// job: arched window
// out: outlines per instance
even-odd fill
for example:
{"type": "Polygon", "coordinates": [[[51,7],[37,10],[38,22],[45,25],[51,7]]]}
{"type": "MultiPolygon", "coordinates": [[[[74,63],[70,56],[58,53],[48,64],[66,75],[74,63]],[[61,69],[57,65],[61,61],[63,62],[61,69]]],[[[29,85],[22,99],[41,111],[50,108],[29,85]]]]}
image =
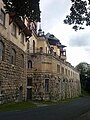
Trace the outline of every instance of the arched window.
{"type": "Polygon", "coordinates": [[[21,54],[21,67],[24,68],[24,56],[25,55],[21,54]]]}
{"type": "Polygon", "coordinates": [[[35,41],[33,39],[33,53],[35,53],[35,41]]]}
{"type": "Polygon", "coordinates": [[[0,61],[3,61],[4,59],[4,45],[2,41],[0,41],[0,61]]]}
{"type": "Polygon", "coordinates": [[[12,49],[11,52],[11,64],[16,64],[16,53],[15,49],[12,49]]]}
{"type": "Polygon", "coordinates": [[[32,68],[32,61],[30,59],[28,62],[28,68],[32,68]]]}

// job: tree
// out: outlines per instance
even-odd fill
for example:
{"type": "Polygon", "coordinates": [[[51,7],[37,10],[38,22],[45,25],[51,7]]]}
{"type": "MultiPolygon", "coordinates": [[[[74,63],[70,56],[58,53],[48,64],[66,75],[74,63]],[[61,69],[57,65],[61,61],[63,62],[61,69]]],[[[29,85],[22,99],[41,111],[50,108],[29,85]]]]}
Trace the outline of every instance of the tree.
{"type": "Polygon", "coordinates": [[[72,25],[73,23],[73,29],[77,30],[75,31],[82,29],[84,29],[85,24],[87,26],[89,26],[90,24],[90,0],[71,0],[72,4],[71,8],[70,9],[70,15],[67,15],[65,20],[64,21],[65,25],[66,24],[72,25]]]}
{"type": "Polygon", "coordinates": [[[41,0],[3,0],[4,4],[5,4],[4,9],[5,7],[6,12],[15,17],[12,18],[16,17],[20,17],[25,18],[26,17],[33,21],[39,22],[40,20],[40,14],[39,1],[41,0]]]}
{"type": "Polygon", "coordinates": [[[81,88],[86,91],[90,93],[90,65],[87,63],[82,62],[84,63],[79,63],[76,67],[76,68],[80,73],[80,74],[81,88]]]}

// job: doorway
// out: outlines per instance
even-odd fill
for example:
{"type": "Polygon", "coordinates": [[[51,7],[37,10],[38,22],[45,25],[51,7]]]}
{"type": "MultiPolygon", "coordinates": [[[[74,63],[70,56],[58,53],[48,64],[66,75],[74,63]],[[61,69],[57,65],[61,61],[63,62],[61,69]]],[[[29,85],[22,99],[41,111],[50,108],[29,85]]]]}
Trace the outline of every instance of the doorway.
{"type": "Polygon", "coordinates": [[[27,98],[28,100],[32,100],[32,88],[27,88],[27,98]]]}

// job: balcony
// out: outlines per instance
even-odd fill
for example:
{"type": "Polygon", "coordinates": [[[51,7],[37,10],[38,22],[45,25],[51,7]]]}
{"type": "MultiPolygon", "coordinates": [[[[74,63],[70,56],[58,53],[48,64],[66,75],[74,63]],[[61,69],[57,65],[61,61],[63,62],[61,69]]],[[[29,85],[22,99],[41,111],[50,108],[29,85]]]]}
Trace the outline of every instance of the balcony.
{"type": "Polygon", "coordinates": [[[45,55],[50,56],[52,56],[57,59],[60,60],[60,59],[64,61],[65,59],[66,61],[66,50],[64,50],[61,52],[59,53],[61,53],[59,57],[57,54],[57,53],[52,50],[51,50],[46,53],[43,48],[44,47],[39,47],[41,48],[35,48],[34,52],[35,51],[34,53],[32,48],[31,52],[29,49],[27,52],[29,54],[33,57],[36,57],[37,54],[45,55]]]}

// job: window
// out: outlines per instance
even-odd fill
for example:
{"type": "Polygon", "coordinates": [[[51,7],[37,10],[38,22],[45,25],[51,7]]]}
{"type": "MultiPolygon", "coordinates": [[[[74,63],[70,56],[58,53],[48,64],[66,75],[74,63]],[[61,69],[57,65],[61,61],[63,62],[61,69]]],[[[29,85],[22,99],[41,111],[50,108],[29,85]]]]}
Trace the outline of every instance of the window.
{"type": "Polygon", "coordinates": [[[64,67],[61,68],[61,73],[64,74],[64,67]]]}
{"type": "Polygon", "coordinates": [[[22,32],[21,37],[21,43],[24,44],[24,34],[22,32]]]}
{"type": "Polygon", "coordinates": [[[2,41],[0,41],[0,61],[3,61],[4,59],[4,45],[2,41]]]}
{"type": "Polygon", "coordinates": [[[32,78],[27,78],[27,86],[32,86],[32,78]]]}
{"type": "Polygon", "coordinates": [[[43,51],[43,47],[40,47],[40,53],[44,52],[43,51]]]}
{"type": "Polygon", "coordinates": [[[0,87],[1,85],[1,80],[0,82],[0,87]]]}
{"type": "Polygon", "coordinates": [[[45,79],[45,92],[49,92],[49,79],[45,79]]]}
{"type": "Polygon", "coordinates": [[[16,64],[16,51],[13,49],[12,48],[11,55],[11,64],[16,64]]]}
{"type": "Polygon", "coordinates": [[[21,67],[24,68],[24,56],[25,55],[21,54],[21,67]]]}
{"type": "Polygon", "coordinates": [[[35,53],[35,41],[33,39],[33,53],[35,53]]]}
{"type": "Polygon", "coordinates": [[[60,65],[57,64],[57,73],[60,73],[60,65]]]}
{"type": "Polygon", "coordinates": [[[28,68],[32,68],[32,61],[30,59],[28,62],[28,68]]]}
{"type": "Polygon", "coordinates": [[[13,22],[12,30],[12,34],[16,37],[16,26],[13,22]]]}
{"type": "Polygon", "coordinates": [[[72,76],[72,70],[71,72],[71,78],[72,76]]]}
{"type": "Polygon", "coordinates": [[[70,77],[70,70],[68,70],[68,74],[70,77]]]}
{"type": "Polygon", "coordinates": [[[27,48],[29,51],[29,41],[27,41],[27,48]]]}
{"type": "Polygon", "coordinates": [[[5,14],[3,10],[1,8],[0,13],[0,23],[5,26],[5,14]]]}
{"type": "Polygon", "coordinates": [[[65,69],[65,73],[67,76],[67,69],[65,69]]]}
{"type": "Polygon", "coordinates": [[[46,54],[47,52],[47,46],[46,48],[46,54]]]}

